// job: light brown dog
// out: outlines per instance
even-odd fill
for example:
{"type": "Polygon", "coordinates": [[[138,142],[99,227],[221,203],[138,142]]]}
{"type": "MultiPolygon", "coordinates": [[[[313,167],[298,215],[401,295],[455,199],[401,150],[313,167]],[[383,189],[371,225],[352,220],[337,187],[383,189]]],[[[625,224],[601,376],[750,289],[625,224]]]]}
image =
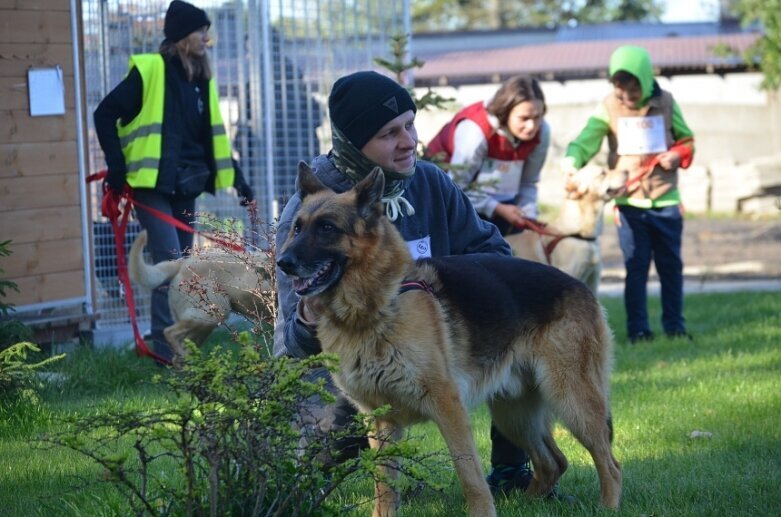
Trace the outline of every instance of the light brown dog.
{"type": "Polygon", "coordinates": [[[551,265],[584,282],[595,294],[598,290],[602,271],[601,255],[598,239],[603,229],[603,214],[605,205],[618,194],[623,184],[623,178],[616,175],[608,176],[604,170],[598,167],[586,167],[577,172],[576,177],[570,178],[565,185],[566,195],[555,218],[541,231],[530,229],[504,237],[513,249],[514,256],[551,265]]]}
{"type": "MultiPolygon", "coordinates": [[[[612,509],[619,506],[622,481],[621,468],[611,452],[612,428],[608,394],[612,354],[612,335],[599,302],[583,283],[550,266],[490,253],[412,260],[405,242],[381,209],[385,177],[378,168],[351,190],[338,195],[323,185],[303,162],[297,176],[303,200],[286,241],[277,256],[277,264],[291,279],[296,292],[316,308],[316,330],[324,352],[334,353],[341,359],[335,382],[365,412],[390,404],[392,410],[376,421],[376,435],[370,437],[371,447],[380,448],[410,424],[433,419],[442,434],[454,462],[470,514],[475,517],[495,516],[495,508],[472,434],[467,407],[487,402],[494,422],[504,435],[529,453],[536,473],[526,493],[533,496],[547,496],[568,465],[552,434],[552,422],[556,415],[592,455],[601,484],[601,502],[612,509]]],[[[374,516],[395,515],[398,495],[378,477],[374,516]]],[[[385,474],[392,477],[399,474],[385,466],[385,474]]]]}
{"type": "Polygon", "coordinates": [[[177,357],[186,352],[182,345],[185,339],[190,339],[200,347],[216,327],[224,323],[232,312],[240,313],[255,321],[271,317],[274,300],[270,293],[269,271],[273,271],[273,267],[267,267],[268,257],[263,253],[249,253],[230,251],[220,248],[209,248],[180,259],[151,264],[144,261],[143,252],[147,239],[147,231],[142,231],[132,245],[128,259],[129,276],[134,282],[148,289],[153,289],[170,280],[168,295],[169,308],[175,323],[164,330],[165,337],[177,357]]]}

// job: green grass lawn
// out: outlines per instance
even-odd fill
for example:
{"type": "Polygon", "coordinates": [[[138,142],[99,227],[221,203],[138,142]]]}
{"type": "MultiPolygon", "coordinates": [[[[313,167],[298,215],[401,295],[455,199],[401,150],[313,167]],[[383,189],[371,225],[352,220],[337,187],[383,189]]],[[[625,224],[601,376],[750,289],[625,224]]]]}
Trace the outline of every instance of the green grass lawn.
{"type": "MultiPolygon", "coordinates": [[[[612,384],[612,407],[615,431],[614,452],[623,468],[624,488],[620,515],[666,516],[671,515],[777,515],[781,509],[781,293],[733,293],[686,296],[687,325],[695,340],[657,338],[655,342],[629,346],[626,341],[622,301],[618,298],[603,300],[616,336],[616,358],[612,384]],[[696,430],[708,437],[691,437],[696,430]]],[[[167,393],[146,381],[160,369],[127,353],[79,350],[64,368],[72,375],[68,389],[47,388],[40,403],[23,412],[7,406],[0,409],[0,516],[50,515],[54,507],[60,515],[126,515],[120,501],[94,480],[101,473],[90,461],[66,450],[42,450],[31,445],[32,438],[53,429],[56,416],[73,412],[108,410],[116,404],[150,407],[165,400],[167,393]]],[[[497,500],[499,515],[613,515],[598,506],[598,482],[591,458],[566,430],[557,427],[556,437],[571,466],[560,482],[560,491],[577,496],[577,504],[526,500],[521,494],[497,500]]],[[[463,515],[463,499],[452,469],[440,473],[450,483],[444,493],[425,490],[404,500],[403,516],[463,515]]],[[[483,408],[474,412],[474,431],[486,465],[490,450],[488,415],[483,408]]],[[[430,448],[445,449],[437,429],[429,424],[413,428],[410,433],[423,437],[430,448]]],[[[369,484],[361,484],[337,495],[347,505],[364,500],[372,493],[369,484]]],[[[649,310],[658,335],[658,299],[652,299],[649,310]]],[[[362,516],[371,512],[366,503],[346,514],[362,516]]]]}

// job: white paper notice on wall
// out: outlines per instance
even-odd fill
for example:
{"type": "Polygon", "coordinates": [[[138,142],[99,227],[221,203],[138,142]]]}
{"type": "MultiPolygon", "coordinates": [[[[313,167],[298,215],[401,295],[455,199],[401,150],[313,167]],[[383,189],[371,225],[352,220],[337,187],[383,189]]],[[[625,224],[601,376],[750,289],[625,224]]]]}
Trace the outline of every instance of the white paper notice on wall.
{"type": "Polygon", "coordinates": [[[28,84],[30,115],[35,116],[65,115],[64,88],[63,72],[60,66],[49,67],[33,68],[28,69],[28,84]]]}

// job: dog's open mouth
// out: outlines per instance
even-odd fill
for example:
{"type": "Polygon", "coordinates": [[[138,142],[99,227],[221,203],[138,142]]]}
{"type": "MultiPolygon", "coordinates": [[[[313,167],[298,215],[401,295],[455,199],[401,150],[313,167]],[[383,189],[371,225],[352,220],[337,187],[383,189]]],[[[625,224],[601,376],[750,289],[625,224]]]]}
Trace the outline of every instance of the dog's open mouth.
{"type": "Polygon", "coordinates": [[[295,292],[300,296],[315,295],[324,291],[336,282],[339,276],[340,269],[335,262],[331,261],[326,263],[312,275],[305,278],[301,277],[296,277],[292,278],[292,286],[295,292]]]}

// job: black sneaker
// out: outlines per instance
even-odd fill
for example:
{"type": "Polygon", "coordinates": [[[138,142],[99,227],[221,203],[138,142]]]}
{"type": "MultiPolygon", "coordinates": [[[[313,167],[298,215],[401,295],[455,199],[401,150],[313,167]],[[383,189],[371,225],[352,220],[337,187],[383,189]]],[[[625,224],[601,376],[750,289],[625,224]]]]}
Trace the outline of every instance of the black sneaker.
{"type": "Polygon", "coordinates": [[[649,342],[654,340],[655,336],[653,332],[649,331],[642,331],[638,333],[630,336],[629,335],[629,340],[630,344],[635,344],[639,342],[649,342]]]}
{"type": "Polygon", "coordinates": [[[682,338],[691,341],[695,340],[693,336],[684,330],[678,330],[674,331],[665,332],[667,337],[673,339],[682,338]]]}
{"type": "Polygon", "coordinates": [[[520,466],[500,465],[495,465],[486,478],[488,484],[492,494],[495,496],[500,493],[506,494],[514,490],[525,491],[533,479],[533,472],[528,462],[520,466]]]}
{"type": "MultiPolygon", "coordinates": [[[[486,478],[490,491],[495,498],[498,494],[507,495],[514,490],[525,492],[533,478],[533,471],[528,463],[519,466],[499,465],[494,466],[490,473],[486,478]]],[[[571,504],[578,501],[574,496],[558,493],[558,481],[545,499],[554,500],[571,504]]]]}

